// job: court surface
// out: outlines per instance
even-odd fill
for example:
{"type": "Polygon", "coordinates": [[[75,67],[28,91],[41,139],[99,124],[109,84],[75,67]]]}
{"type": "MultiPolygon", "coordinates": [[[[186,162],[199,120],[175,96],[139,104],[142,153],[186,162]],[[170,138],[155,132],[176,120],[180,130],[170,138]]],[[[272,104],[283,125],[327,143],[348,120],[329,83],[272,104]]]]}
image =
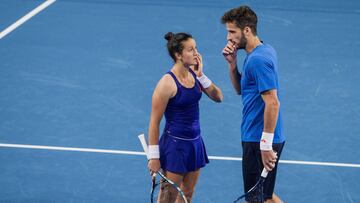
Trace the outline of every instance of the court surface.
{"type": "MultiPolygon", "coordinates": [[[[217,105],[204,95],[200,104],[202,133],[208,153],[211,157],[210,164],[202,170],[193,201],[203,203],[221,203],[232,202],[243,190],[242,181],[240,131],[242,103],[231,86],[226,63],[221,52],[226,43],[226,31],[219,19],[226,10],[240,5],[239,1],[201,0],[197,1],[153,0],[57,0],[8,34],[0,40],[0,202],[28,202],[33,203],[82,202],[131,203],[148,202],[151,182],[137,135],[147,133],[151,104],[151,96],[156,83],[173,64],[166,50],[166,42],[163,37],[166,32],[188,32],[193,35],[204,60],[204,73],[222,89],[225,98],[223,103],[217,105]]],[[[359,67],[360,49],[360,1],[354,1],[241,1],[249,5],[259,14],[258,35],[263,41],[272,45],[278,52],[282,110],[284,122],[284,131],[287,139],[279,169],[275,192],[286,202],[360,202],[360,152],[358,148],[360,141],[360,71],[359,67]]],[[[44,3],[44,0],[0,0],[0,31],[4,30],[19,19],[44,3]]],[[[237,58],[240,67],[245,55],[242,51],[237,58]]]]}

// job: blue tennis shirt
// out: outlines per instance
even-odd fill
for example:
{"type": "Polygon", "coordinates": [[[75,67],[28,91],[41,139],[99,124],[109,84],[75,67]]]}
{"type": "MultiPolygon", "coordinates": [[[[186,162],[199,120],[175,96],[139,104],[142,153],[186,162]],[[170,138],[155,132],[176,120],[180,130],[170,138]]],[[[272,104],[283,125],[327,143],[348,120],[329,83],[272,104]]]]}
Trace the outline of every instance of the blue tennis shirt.
{"type": "MultiPolygon", "coordinates": [[[[242,141],[247,142],[260,142],[261,137],[264,125],[264,112],[265,104],[261,96],[264,91],[275,89],[277,90],[278,97],[280,101],[279,93],[278,68],[276,51],[269,44],[260,44],[250,53],[246,57],[244,63],[241,80],[241,90],[243,106],[243,118],[241,126],[242,137],[242,141]]],[[[279,111],[278,119],[274,135],[273,143],[281,143],[285,141],[282,131],[282,122],[281,111],[279,111]]]]}

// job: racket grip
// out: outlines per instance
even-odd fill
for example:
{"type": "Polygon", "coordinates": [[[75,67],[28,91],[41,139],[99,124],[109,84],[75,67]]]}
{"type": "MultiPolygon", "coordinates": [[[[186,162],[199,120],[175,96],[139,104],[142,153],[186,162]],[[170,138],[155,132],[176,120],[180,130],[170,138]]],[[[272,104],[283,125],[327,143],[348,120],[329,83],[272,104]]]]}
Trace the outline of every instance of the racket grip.
{"type": "Polygon", "coordinates": [[[261,174],[261,177],[266,178],[268,174],[268,172],[264,167],[263,170],[261,174]]]}
{"type": "Polygon", "coordinates": [[[145,137],[145,135],[144,134],[140,134],[138,137],[140,141],[144,151],[147,157],[147,159],[149,159],[148,152],[148,148],[147,143],[145,137]]]}
{"type": "Polygon", "coordinates": [[[151,180],[155,180],[157,173],[153,173],[151,178],[153,179],[151,180]]]}

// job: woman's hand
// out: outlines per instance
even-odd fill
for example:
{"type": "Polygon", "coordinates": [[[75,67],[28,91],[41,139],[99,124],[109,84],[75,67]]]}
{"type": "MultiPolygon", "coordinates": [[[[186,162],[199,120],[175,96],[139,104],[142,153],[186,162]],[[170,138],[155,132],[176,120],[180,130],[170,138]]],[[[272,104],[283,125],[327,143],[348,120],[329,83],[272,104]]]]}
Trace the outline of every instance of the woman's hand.
{"type": "Polygon", "coordinates": [[[198,54],[197,52],[196,57],[196,61],[197,65],[191,66],[191,68],[196,75],[197,77],[201,77],[203,74],[203,66],[202,57],[199,52],[198,54]]]}
{"type": "Polygon", "coordinates": [[[150,159],[148,163],[148,167],[150,171],[150,175],[152,175],[160,170],[160,165],[161,167],[160,160],[158,159],[150,159]]]}

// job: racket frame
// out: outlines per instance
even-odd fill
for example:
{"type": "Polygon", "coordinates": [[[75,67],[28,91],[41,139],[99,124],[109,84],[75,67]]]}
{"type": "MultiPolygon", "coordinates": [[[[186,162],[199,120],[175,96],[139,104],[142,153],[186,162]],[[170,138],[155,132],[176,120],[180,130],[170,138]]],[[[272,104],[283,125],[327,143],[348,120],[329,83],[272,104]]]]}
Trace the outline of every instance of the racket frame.
{"type": "MultiPolygon", "coordinates": [[[[189,203],[188,202],[184,193],[178,185],[169,179],[160,171],[159,171],[154,174],[153,175],[153,182],[155,179],[156,174],[158,175],[167,182],[178,191],[180,195],[184,201],[185,203],[189,203]]],[[[148,151],[148,147],[145,136],[144,134],[139,134],[138,137],[140,141],[144,151],[146,155],[148,160],[149,160],[148,151]]],[[[152,187],[151,192],[151,202],[153,203],[154,187],[152,187]]],[[[154,186],[154,181],[153,184],[154,186]]]]}
{"type": "MultiPolygon", "coordinates": [[[[268,174],[268,172],[264,167],[261,174],[261,175],[259,179],[254,186],[250,189],[244,194],[238,197],[233,203],[236,203],[237,202],[248,195],[256,189],[257,189],[258,185],[262,184],[264,183],[266,178],[268,174]]],[[[262,192],[263,194],[263,191],[262,192]]]]}

